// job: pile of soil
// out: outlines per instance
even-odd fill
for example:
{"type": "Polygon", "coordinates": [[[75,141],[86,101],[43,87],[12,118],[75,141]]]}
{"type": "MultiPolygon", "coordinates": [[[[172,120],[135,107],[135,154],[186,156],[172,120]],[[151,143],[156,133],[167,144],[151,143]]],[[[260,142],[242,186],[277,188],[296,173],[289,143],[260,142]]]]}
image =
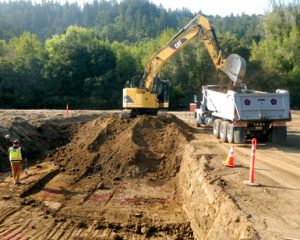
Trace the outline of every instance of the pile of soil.
{"type": "Polygon", "coordinates": [[[0,160],[0,172],[10,170],[10,162],[8,161],[7,150],[12,144],[12,140],[19,139],[21,142],[22,152],[26,155],[30,165],[44,157],[46,153],[52,151],[58,147],[67,144],[78,124],[79,124],[93,120],[100,116],[110,115],[110,113],[103,111],[88,111],[80,110],[76,111],[71,111],[71,117],[67,118],[66,119],[64,110],[0,110],[0,160]]]}
{"type": "Polygon", "coordinates": [[[21,142],[22,152],[27,158],[30,164],[43,157],[46,152],[59,146],[65,145],[69,140],[69,136],[72,131],[72,125],[68,121],[64,120],[55,120],[37,123],[36,125],[31,124],[21,117],[17,117],[9,124],[6,122],[1,122],[0,129],[0,159],[3,159],[0,162],[0,171],[6,171],[10,169],[10,163],[8,160],[7,152],[8,148],[12,145],[12,140],[19,139],[21,142]]]}
{"type": "Polygon", "coordinates": [[[173,115],[168,115],[163,121],[154,116],[141,116],[137,118],[129,120],[123,120],[117,115],[99,117],[95,120],[79,126],[70,143],[59,149],[55,153],[48,155],[48,160],[53,161],[58,165],[61,170],[69,174],[78,176],[78,180],[84,177],[97,174],[102,178],[111,180],[124,177],[148,177],[154,180],[167,180],[176,175],[179,170],[183,145],[193,138],[190,127],[173,115]]]}

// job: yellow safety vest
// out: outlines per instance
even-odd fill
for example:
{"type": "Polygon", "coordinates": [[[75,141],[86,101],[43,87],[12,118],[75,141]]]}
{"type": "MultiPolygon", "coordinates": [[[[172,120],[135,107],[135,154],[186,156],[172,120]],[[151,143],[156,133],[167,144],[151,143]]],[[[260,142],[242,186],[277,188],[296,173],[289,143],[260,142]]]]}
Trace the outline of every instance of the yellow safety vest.
{"type": "Polygon", "coordinates": [[[20,162],[22,161],[21,148],[21,147],[14,149],[16,148],[10,147],[9,150],[9,160],[12,162],[20,162]]]}

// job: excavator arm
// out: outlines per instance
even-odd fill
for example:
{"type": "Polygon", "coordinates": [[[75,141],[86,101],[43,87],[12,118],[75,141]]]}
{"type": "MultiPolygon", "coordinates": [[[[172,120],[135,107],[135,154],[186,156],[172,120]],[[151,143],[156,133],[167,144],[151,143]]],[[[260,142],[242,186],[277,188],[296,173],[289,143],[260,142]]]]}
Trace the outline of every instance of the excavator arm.
{"type": "Polygon", "coordinates": [[[237,54],[233,54],[228,57],[228,59],[223,58],[215,32],[213,28],[210,24],[207,18],[202,15],[198,15],[192,20],[183,28],[164,46],[155,53],[150,59],[147,63],[145,69],[143,77],[141,83],[141,87],[145,88],[148,92],[155,92],[155,80],[159,77],[162,66],[173,56],[190,43],[195,37],[199,36],[201,41],[207,49],[209,54],[216,69],[221,71],[225,73],[235,84],[241,82],[244,76],[246,69],[246,63],[244,59],[237,54]]]}
{"type": "Polygon", "coordinates": [[[144,74],[139,87],[127,87],[123,89],[123,110],[120,117],[126,119],[142,114],[157,114],[158,110],[167,109],[169,105],[168,82],[159,79],[161,69],[168,60],[191,42],[195,37],[199,36],[201,41],[207,49],[212,61],[216,68],[224,73],[233,81],[233,85],[239,84],[242,80],[244,76],[246,68],[245,60],[237,54],[232,54],[226,59],[224,59],[217,40],[213,27],[210,25],[208,20],[202,15],[198,15],[176,34],[160,49],[153,55],[147,63],[145,69],[144,74]]]}

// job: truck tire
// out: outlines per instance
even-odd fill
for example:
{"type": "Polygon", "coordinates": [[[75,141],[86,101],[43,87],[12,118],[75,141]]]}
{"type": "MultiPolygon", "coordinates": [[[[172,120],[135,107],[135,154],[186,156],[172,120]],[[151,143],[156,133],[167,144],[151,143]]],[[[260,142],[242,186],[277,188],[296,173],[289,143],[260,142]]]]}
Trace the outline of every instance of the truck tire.
{"type": "Polygon", "coordinates": [[[285,142],[287,139],[287,127],[285,126],[273,126],[272,129],[272,143],[280,144],[281,143],[285,142]]]}
{"type": "MultiPolygon", "coordinates": [[[[194,116],[196,123],[196,127],[201,127],[201,123],[198,122],[197,115],[197,111],[196,113],[195,111],[194,116]]],[[[200,115],[199,118],[201,118],[200,115]]]]}
{"type": "Polygon", "coordinates": [[[233,136],[234,143],[241,144],[245,142],[246,132],[246,128],[242,127],[236,127],[235,129],[234,127],[233,136]]]}
{"type": "Polygon", "coordinates": [[[232,123],[228,123],[227,128],[227,139],[228,143],[233,143],[234,141],[234,127],[232,123]]]}
{"type": "Polygon", "coordinates": [[[221,120],[219,119],[215,119],[213,125],[213,133],[216,138],[220,138],[220,130],[221,120]]]}
{"type": "Polygon", "coordinates": [[[227,128],[229,123],[227,121],[223,121],[221,122],[220,131],[220,138],[222,142],[226,142],[227,140],[227,128]]]}

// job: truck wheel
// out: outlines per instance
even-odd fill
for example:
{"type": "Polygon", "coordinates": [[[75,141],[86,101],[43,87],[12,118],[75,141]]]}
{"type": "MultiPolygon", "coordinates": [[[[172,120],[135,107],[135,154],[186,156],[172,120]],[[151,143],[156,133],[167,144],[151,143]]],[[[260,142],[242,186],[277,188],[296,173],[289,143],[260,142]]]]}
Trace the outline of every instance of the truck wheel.
{"type": "Polygon", "coordinates": [[[220,130],[221,120],[219,119],[215,119],[213,125],[213,133],[216,138],[220,138],[220,130]]]}
{"type": "Polygon", "coordinates": [[[245,142],[246,132],[246,128],[238,127],[236,127],[235,129],[234,127],[233,136],[234,143],[241,144],[245,142]]]}
{"type": "MultiPolygon", "coordinates": [[[[201,127],[201,122],[198,121],[197,112],[193,113],[196,115],[194,115],[196,123],[196,127],[201,127]]],[[[199,117],[200,119],[198,120],[202,120],[201,119],[200,115],[199,113],[199,117]]]]}
{"type": "Polygon", "coordinates": [[[285,142],[287,139],[287,127],[285,126],[273,126],[272,129],[272,142],[275,143],[279,144],[285,142]]]}
{"type": "Polygon", "coordinates": [[[233,124],[231,123],[230,122],[227,126],[227,139],[228,143],[233,143],[234,128],[233,124]]]}
{"type": "Polygon", "coordinates": [[[227,140],[227,132],[228,122],[226,121],[222,121],[220,128],[220,138],[222,142],[226,142],[227,140]]]}

